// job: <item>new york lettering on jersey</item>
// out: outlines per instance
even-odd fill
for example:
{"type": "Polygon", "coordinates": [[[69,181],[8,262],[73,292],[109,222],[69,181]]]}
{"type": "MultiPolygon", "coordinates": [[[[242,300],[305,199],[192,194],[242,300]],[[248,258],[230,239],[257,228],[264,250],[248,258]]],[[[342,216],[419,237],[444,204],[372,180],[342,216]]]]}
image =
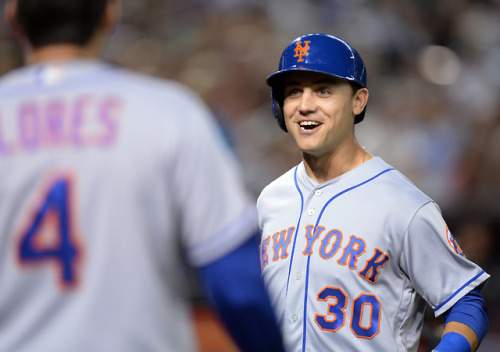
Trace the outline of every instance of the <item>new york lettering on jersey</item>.
{"type": "MultiPolygon", "coordinates": [[[[351,235],[348,239],[344,240],[342,231],[337,229],[329,229],[327,232],[325,226],[315,226],[310,224],[304,226],[303,231],[307,244],[301,253],[305,256],[317,255],[324,260],[336,260],[336,263],[349,269],[358,271],[358,275],[371,283],[375,283],[382,267],[389,261],[389,255],[385,253],[382,249],[376,248],[372,249],[368,248],[366,242],[362,237],[351,235]],[[367,252],[372,253],[371,257],[364,254],[367,252]],[[320,244],[315,246],[318,239],[320,244]],[[364,265],[359,265],[360,261],[364,265]]],[[[283,260],[289,256],[289,246],[291,242],[296,228],[292,226],[265,237],[261,244],[261,267],[262,269],[269,264],[269,258],[272,252],[272,261],[283,260]]]]}

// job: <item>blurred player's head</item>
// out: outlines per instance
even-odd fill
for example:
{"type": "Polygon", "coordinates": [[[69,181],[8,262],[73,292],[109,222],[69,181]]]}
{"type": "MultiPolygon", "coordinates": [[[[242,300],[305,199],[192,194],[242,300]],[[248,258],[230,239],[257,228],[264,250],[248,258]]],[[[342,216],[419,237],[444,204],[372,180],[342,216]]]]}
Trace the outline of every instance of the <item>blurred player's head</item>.
{"type": "Polygon", "coordinates": [[[108,4],[117,2],[119,0],[8,0],[6,11],[6,16],[15,27],[16,31],[22,33],[32,47],[37,48],[49,45],[60,44],[70,44],[82,46],[88,44],[98,29],[111,25],[108,10],[108,4]]]}
{"type": "MultiPolygon", "coordinates": [[[[283,106],[283,83],[286,76],[293,72],[303,71],[320,73],[347,81],[352,87],[354,92],[361,88],[367,88],[367,78],[365,65],[361,57],[353,47],[344,41],[334,36],[321,33],[313,33],[304,35],[293,40],[284,50],[281,57],[278,70],[267,78],[266,82],[272,89],[272,100],[274,113],[279,125],[283,130],[287,131],[282,110],[283,106]]],[[[365,113],[364,109],[359,115],[355,116],[355,123],[359,123],[363,120],[365,113]]]]}

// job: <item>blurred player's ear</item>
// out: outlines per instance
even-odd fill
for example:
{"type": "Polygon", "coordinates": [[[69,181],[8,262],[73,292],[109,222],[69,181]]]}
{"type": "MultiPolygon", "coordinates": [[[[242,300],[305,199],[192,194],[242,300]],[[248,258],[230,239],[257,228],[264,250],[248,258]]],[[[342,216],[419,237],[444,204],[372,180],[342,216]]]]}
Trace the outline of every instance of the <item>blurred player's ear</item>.
{"type": "Polygon", "coordinates": [[[3,13],[4,19],[14,34],[22,39],[26,38],[25,37],[24,33],[21,27],[17,21],[16,19],[17,5],[17,0],[6,0],[3,13]]]}
{"type": "Polygon", "coordinates": [[[106,29],[112,31],[120,19],[121,15],[121,0],[107,0],[105,10],[103,16],[102,22],[102,26],[106,29]]]}

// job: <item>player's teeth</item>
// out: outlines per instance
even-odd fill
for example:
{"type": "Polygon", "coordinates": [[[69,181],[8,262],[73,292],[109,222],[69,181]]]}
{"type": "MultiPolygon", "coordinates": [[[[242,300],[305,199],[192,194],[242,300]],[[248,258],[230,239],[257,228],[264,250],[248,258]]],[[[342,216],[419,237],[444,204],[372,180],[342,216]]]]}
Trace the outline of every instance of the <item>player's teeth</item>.
{"type": "Polygon", "coordinates": [[[314,121],[303,121],[299,123],[301,124],[299,125],[304,126],[318,125],[320,124],[314,121]]]}

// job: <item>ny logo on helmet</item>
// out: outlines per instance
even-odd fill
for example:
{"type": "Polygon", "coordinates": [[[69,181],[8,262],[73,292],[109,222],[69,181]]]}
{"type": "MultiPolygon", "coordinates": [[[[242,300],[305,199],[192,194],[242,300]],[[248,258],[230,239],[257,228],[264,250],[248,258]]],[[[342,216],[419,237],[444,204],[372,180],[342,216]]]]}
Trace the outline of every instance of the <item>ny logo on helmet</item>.
{"type": "Polygon", "coordinates": [[[296,61],[298,62],[302,62],[304,61],[302,57],[303,56],[308,56],[309,54],[308,50],[310,49],[309,45],[310,41],[304,41],[304,46],[302,46],[302,41],[300,41],[296,43],[296,45],[295,50],[294,48],[295,53],[294,57],[298,57],[300,58],[296,61]]]}

